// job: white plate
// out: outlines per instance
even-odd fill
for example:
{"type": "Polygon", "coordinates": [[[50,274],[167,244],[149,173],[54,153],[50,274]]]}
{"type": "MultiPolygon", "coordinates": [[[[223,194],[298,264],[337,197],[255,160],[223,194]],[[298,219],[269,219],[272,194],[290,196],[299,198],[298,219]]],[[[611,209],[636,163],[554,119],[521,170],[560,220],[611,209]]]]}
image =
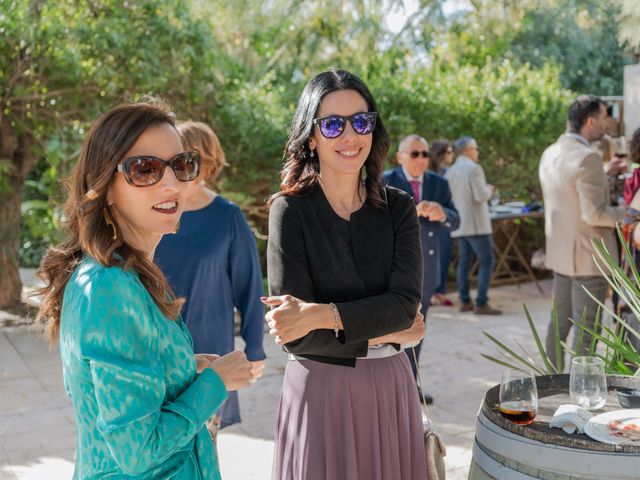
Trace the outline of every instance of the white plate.
{"type": "Polygon", "coordinates": [[[499,205],[495,206],[490,206],[490,208],[489,209],[491,213],[501,214],[508,213],[514,213],[514,212],[513,208],[499,205]]]}
{"type": "Polygon", "coordinates": [[[623,410],[617,410],[604,413],[595,416],[590,419],[585,426],[585,433],[595,440],[609,444],[616,444],[625,443],[624,439],[613,435],[613,431],[609,427],[609,423],[615,420],[625,423],[634,423],[640,426],[640,409],[625,409],[623,410]]]}

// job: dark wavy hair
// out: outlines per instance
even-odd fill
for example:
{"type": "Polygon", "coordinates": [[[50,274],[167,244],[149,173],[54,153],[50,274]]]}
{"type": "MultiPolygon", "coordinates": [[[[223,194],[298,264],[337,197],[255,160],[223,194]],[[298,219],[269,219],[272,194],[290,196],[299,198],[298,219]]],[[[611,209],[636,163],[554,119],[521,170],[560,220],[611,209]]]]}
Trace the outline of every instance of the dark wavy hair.
{"type": "MultiPolygon", "coordinates": [[[[320,164],[317,156],[311,157],[308,142],[313,126],[313,122],[323,97],[332,92],[342,90],[355,90],[363,97],[368,106],[368,111],[377,112],[376,102],[366,84],[358,77],[344,70],[334,69],[319,74],[309,81],[301,95],[292,122],[290,134],[284,152],[284,163],[281,175],[280,191],[270,197],[269,203],[279,196],[286,195],[294,196],[303,195],[319,182],[320,164]]],[[[381,177],[384,159],[388,152],[390,144],[389,137],[379,114],[373,134],[371,151],[364,165],[365,174],[364,182],[368,201],[377,206],[384,205],[381,196],[381,177]]]]}
{"type": "Polygon", "coordinates": [[[448,149],[453,147],[452,143],[446,139],[439,139],[432,142],[429,147],[429,170],[439,174],[446,165],[443,165],[445,155],[448,149]]]}
{"type": "Polygon", "coordinates": [[[174,116],[167,105],[157,99],[144,102],[124,104],[110,110],[97,119],[89,131],[80,152],[80,156],[69,184],[69,196],[65,207],[68,238],[63,244],[48,248],[37,273],[45,282],[45,286],[35,293],[44,295],[40,305],[37,320],[52,343],[58,338],[64,290],[72,274],[84,255],[90,256],[105,266],[118,266],[136,271],[140,280],[164,315],[172,319],[177,319],[185,299],[176,298],[161,270],[140,251],[127,244],[123,239],[116,218],[111,218],[117,228],[117,237],[113,240],[114,230],[106,223],[107,193],[115,175],[116,167],[148,127],[163,124],[168,124],[175,127],[174,116]]]}

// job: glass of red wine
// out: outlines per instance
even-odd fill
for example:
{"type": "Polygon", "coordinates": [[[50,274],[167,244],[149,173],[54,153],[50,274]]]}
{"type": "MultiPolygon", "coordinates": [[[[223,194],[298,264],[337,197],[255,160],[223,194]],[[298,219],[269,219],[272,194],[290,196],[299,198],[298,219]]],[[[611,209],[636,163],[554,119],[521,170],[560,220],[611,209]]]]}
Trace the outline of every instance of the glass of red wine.
{"type": "Polygon", "coordinates": [[[538,407],[538,397],[535,376],[530,372],[525,372],[513,369],[506,369],[503,374],[499,395],[499,409],[503,416],[513,422],[520,425],[529,425],[534,421],[538,407]]]}

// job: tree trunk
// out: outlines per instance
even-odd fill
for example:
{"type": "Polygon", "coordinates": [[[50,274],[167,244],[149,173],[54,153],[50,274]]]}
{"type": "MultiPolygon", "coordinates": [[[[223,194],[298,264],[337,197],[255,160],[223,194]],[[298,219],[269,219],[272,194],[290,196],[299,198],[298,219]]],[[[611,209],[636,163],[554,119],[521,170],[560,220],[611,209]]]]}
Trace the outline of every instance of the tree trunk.
{"type": "Polygon", "coordinates": [[[0,160],[8,161],[11,167],[8,173],[8,182],[0,182],[0,186],[9,187],[0,190],[0,308],[6,308],[18,305],[21,301],[22,284],[19,274],[19,247],[21,227],[21,195],[27,175],[35,165],[37,158],[33,153],[35,140],[31,135],[27,134],[18,135],[6,117],[0,115],[0,160]]]}
{"type": "Polygon", "coordinates": [[[12,191],[0,194],[0,309],[14,306],[20,303],[21,299],[22,284],[19,274],[19,253],[20,231],[20,211],[22,184],[14,186],[12,191]]]}

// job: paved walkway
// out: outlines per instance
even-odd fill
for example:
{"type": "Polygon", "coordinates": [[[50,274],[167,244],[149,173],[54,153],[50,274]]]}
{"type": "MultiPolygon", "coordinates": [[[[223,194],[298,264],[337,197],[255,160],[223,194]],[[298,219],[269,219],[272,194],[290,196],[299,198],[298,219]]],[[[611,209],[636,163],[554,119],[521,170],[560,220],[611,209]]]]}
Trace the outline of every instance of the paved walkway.
{"type": "MultiPolygon", "coordinates": [[[[544,335],[550,302],[549,293],[542,298],[533,284],[492,288],[491,295],[492,304],[505,310],[503,316],[485,317],[459,313],[455,307],[436,307],[431,310],[428,320],[428,331],[421,361],[421,372],[429,390],[435,397],[435,403],[429,410],[448,447],[447,461],[447,480],[462,480],[467,478],[475,427],[475,417],[485,390],[500,381],[501,368],[482,358],[481,353],[495,353],[495,348],[482,334],[483,329],[512,345],[517,338],[531,353],[535,352],[521,304],[526,304],[544,335]]],[[[63,480],[72,478],[75,437],[73,411],[63,388],[60,359],[56,350],[50,350],[45,342],[34,333],[29,325],[20,325],[18,319],[4,323],[0,314],[0,480],[30,479],[63,480]]],[[[286,358],[267,336],[268,365],[262,379],[240,394],[244,422],[226,429],[219,436],[222,477],[227,480],[271,479],[275,414],[286,358]]],[[[541,284],[548,293],[551,284],[546,281],[541,284]]]]}

